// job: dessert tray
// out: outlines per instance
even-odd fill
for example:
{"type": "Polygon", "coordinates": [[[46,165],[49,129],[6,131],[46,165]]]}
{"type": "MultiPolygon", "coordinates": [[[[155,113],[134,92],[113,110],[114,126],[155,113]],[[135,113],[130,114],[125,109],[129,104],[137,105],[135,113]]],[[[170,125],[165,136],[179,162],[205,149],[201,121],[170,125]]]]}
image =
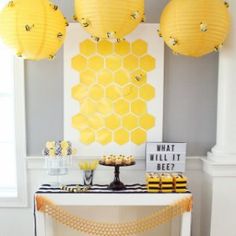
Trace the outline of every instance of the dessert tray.
{"type": "Polygon", "coordinates": [[[116,191],[122,190],[126,189],[125,185],[120,181],[120,167],[125,167],[132,166],[136,164],[134,160],[134,158],[132,158],[132,160],[125,163],[126,162],[122,162],[118,164],[117,163],[116,161],[107,163],[105,159],[104,157],[104,159],[99,161],[99,164],[105,166],[110,167],[114,167],[114,180],[109,184],[108,189],[116,191]]]}

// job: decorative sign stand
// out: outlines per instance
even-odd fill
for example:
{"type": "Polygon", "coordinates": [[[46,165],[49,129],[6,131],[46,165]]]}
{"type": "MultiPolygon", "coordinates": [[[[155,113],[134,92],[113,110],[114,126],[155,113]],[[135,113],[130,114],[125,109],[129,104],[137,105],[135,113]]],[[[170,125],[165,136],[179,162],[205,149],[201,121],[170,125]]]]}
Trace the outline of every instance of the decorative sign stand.
{"type": "Polygon", "coordinates": [[[159,173],[168,172],[185,172],[186,150],[186,143],[168,143],[148,142],[150,143],[146,143],[146,172],[161,172],[159,173]]]}

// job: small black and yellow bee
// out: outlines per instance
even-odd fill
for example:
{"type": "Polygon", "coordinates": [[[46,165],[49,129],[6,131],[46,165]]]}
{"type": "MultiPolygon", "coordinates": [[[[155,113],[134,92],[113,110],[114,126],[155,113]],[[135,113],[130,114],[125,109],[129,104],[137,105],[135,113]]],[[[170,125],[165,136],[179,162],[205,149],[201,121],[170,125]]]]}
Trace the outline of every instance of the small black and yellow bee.
{"type": "Polygon", "coordinates": [[[73,15],[73,18],[76,22],[78,19],[79,18],[75,15],[73,15]]]}
{"type": "Polygon", "coordinates": [[[229,4],[226,0],[224,3],[224,5],[228,8],[229,8],[229,4]]]}
{"type": "Polygon", "coordinates": [[[135,75],[135,80],[139,82],[143,79],[143,74],[138,74],[140,75],[135,75]]]}
{"type": "Polygon", "coordinates": [[[219,45],[215,47],[214,46],[214,51],[217,52],[219,52],[222,47],[223,47],[223,43],[219,45]]]}
{"type": "Polygon", "coordinates": [[[58,10],[58,6],[53,4],[50,4],[50,6],[53,10],[57,11],[58,10]]]}
{"type": "Polygon", "coordinates": [[[88,19],[83,18],[82,17],[79,21],[82,26],[86,28],[87,27],[91,24],[90,23],[88,19]]]}
{"type": "Polygon", "coordinates": [[[134,20],[139,18],[140,16],[140,15],[139,11],[136,11],[131,14],[131,18],[134,19],[134,20]]]}
{"type": "Polygon", "coordinates": [[[34,28],[34,24],[30,26],[31,25],[26,24],[28,25],[25,25],[25,29],[28,33],[29,32],[34,28]]]}
{"type": "Polygon", "coordinates": [[[116,38],[116,32],[107,32],[107,37],[108,39],[112,39],[116,38]]]}
{"type": "Polygon", "coordinates": [[[162,35],[160,31],[160,29],[157,29],[158,36],[161,37],[162,37],[162,35]]]}
{"type": "Polygon", "coordinates": [[[57,36],[58,39],[62,39],[63,37],[63,35],[60,31],[57,35],[57,36]]]}
{"type": "Polygon", "coordinates": [[[15,5],[14,1],[10,1],[8,4],[8,7],[14,7],[15,5]]]}
{"type": "Polygon", "coordinates": [[[48,60],[53,60],[55,57],[55,55],[50,54],[48,58],[50,59],[48,60]]]}
{"type": "Polygon", "coordinates": [[[100,38],[96,36],[91,36],[91,37],[94,41],[99,42],[100,40],[100,38]]]}
{"type": "Polygon", "coordinates": [[[203,32],[207,32],[208,30],[208,25],[206,23],[202,22],[200,24],[200,31],[203,32]]]}
{"type": "Polygon", "coordinates": [[[169,40],[169,42],[172,46],[176,46],[178,44],[178,40],[174,38],[171,36],[169,40]]]}

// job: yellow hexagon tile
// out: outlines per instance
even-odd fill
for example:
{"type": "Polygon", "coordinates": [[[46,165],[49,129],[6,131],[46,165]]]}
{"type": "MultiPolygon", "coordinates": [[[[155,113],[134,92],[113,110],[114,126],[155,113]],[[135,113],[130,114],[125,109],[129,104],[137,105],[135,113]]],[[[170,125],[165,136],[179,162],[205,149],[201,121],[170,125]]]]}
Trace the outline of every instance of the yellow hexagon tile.
{"type": "Polygon", "coordinates": [[[123,115],[129,112],[129,103],[123,99],[118,100],[117,102],[115,102],[114,106],[115,112],[121,115],[123,115]]]}
{"type": "Polygon", "coordinates": [[[129,81],[129,74],[124,70],[120,70],[116,72],[114,78],[116,83],[120,85],[124,85],[128,83],[129,81]]]}
{"type": "Polygon", "coordinates": [[[98,47],[98,53],[100,53],[102,55],[108,55],[112,54],[113,50],[113,46],[112,42],[111,42],[107,40],[103,40],[99,41],[97,45],[98,47]]]}
{"type": "Polygon", "coordinates": [[[114,85],[110,85],[112,86],[107,87],[105,91],[105,96],[110,99],[114,101],[121,97],[122,93],[121,94],[121,90],[118,86],[114,85]]]}
{"type": "Polygon", "coordinates": [[[113,115],[108,116],[105,120],[106,127],[113,130],[117,129],[120,125],[121,124],[120,119],[116,114],[111,114],[113,115]]]}
{"type": "Polygon", "coordinates": [[[115,45],[115,52],[119,55],[123,56],[129,54],[130,50],[130,46],[129,42],[125,41],[120,41],[122,42],[117,42],[115,45]]]}
{"type": "Polygon", "coordinates": [[[88,122],[87,117],[79,113],[79,114],[76,115],[72,117],[72,127],[81,131],[82,130],[87,129],[89,127],[89,123],[88,122]]]}
{"type": "Polygon", "coordinates": [[[115,131],[114,136],[114,141],[118,144],[122,145],[128,142],[129,142],[129,134],[126,130],[122,129],[118,129],[120,130],[115,131]]]}
{"type": "Polygon", "coordinates": [[[74,57],[73,56],[71,64],[73,69],[79,71],[79,72],[85,69],[86,69],[87,63],[87,62],[86,58],[80,55],[78,55],[74,57]]]}
{"type": "Polygon", "coordinates": [[[128,115],[123,118],[123,127],[129,130],[132,130],[138,127],[138,121],[137,117],[132,114],[130,114],[128,115]]]}
{"type": "Polygon", "coordinates": [[[86,55],[84,56],[89,56],[95,53],[96,53],[96,45],[92,40],[88,39],[84,41],[80,44],[80,50],[81,54],[86,55]]]}
{"type": "Polygon", "coordinates": [[[99,85],[95,85],[91,87],[89,93],[90,98],[91,98],[96,101],[102,99],[104,96],[104,91],[103,87],[102,87],[99,85]]]}
{"type": "Polygon", "coordinates": [[[88,67],[96,72],[97,71],[102,70],[100,69],[104,68],[104,59],[100,56],[95,56],[91,57],[88,61],[88,67]]]}
{"type": "Polygon", "coordinates": [[[106,58],[106,64],[107,68],[108,68],[113,71],[115,71],[119,69],[121,67],[122,63],[122,59],[118,56],[117,55],[115,56],[110,56],[106,58]]]}
{"type": "Polygon", "coordinates": [[[139,56],[141,56],[147,53],[147,43],[143,40],[139,39],[137,40],[132,43],[132,49],[133,53],[139,56]]]}
{"type": "Polygon", "coordinates": [[[103,85],[107,85],[113,82],[113,76],[111,72],[105,69],[103,70],[102,70],[100,74],[98,76],[98,82],[103,85]]]}
{"type": "Polygon", "coordinates": [[[137,128],[139,129],[137,129],[133,131],[132,130],[131,137],[132,142],[138,145],[140,145],[146,142],[147,138],[147,135],[145,131],[141,129],[137,128]]]}
{"type": "Polygon", "coordinates": [[[155,125],[155,117],[149,114],[146,114],[140,118],[140,126],[145,129],[147,130],[153,128],[155,125]]]}
{"type": "Polygon", "coordinates": [[[88,117],[88,119],[89,127],[96,130],[101,129],[104,125],[104,121],[103,117],[99,116],[101,115],[94,114],[93,115],[88,117]]]}
{"type": "Polygon", "coordinates": [[[139,64],[138,59],[137,57],[133,55],[130,55],[124,58],[124,66],[127,70],[132,71],[138,68],[139,64]]]}
{"type": "Polygon", "coordinates": [[[80,133],[80,139],[81,143],[86,144],[90,144],[94,142],[95,140],[95,136],[93,130],[88,128],[89,129],[82,130],[80,133]]]}
{"type": "Polygon", "coordinates": [[[87,85],[93,84],[96,80],[96,76],[95,72],[94,72],[90,70],[86,70],[80,73],[80,82],[87,85]]]}
{"type": "Polygon", "coordinates": [[[131,101],[137,98],[138,96],[138,88],[132,84],[130,84],[126,85],[123,89],[123,94],[124,98],[130,101],[131,101]]]}
{"type": "Polygon", "coordinates": [[[97,109],[97,113],[98,112],[104,115],[110,114],[113,110],[113,106],[112,102],[108,99],[103,99],[96,104],[97,109]]]}
{"type": "Polygon", "coordinates": [[[155,91],[154,87],[148,84],[143,85],[140,89],[140,96],[144,99],[148,101],[154,98],[155,96],[155,91]]]}
{"type": "Polygon", "coordinates": [[[146,113],[147,109],[146,104],[144,101],[140,100],[135,100],[131,105],[131,111],[137,115],[141,115],[146,113]]]}
{"type": "Polygon", "coordinates": [[[147,81],[147,76],[146,72],[142,71],[144,70],[137,69],[139,70],[135,70],[131,75],[131,79],[132,83],[138,86],[140,86],[144,85],[147,81]]]}
{"type": "Polygon", "coordinates": [[[112,135],[111,131],[110,131],[106,129],[102,129],[98,131],[96,135],[96,141],[101,144],[104,145],[108,144],[108,143],[112,142],[112,135]]]}
{"type": "Polygon", "coordinates": [[[85,100],[81,103],[80,107],[80,111],[82,114],[89,115],[94,115],[92,114],[96,112],[96,107],[95,103],[91,101],[88,99],[86,100],[85,100]]]}
{"type": "Polygon", "coordinates": [[[82,84],[80,84],[78,85],[73,87],[72,90],[72,97],[77,100],[80,101],[84,99],[88,94],[88,90],[86,86],[82,84]]]}
{"type": "Polygon", "coordinates": [[[140,59],[140,67],[144,70],[148,72],[154,69],[155,67],[155,58],[149,55],[147,55],[145,56],[140,59]]]}

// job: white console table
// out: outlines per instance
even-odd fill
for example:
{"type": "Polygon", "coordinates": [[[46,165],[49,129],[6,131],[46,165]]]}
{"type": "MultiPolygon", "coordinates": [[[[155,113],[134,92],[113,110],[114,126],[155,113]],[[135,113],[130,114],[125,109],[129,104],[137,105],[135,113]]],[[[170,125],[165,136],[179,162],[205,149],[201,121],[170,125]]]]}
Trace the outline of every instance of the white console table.
{"type": "MultiPolygon", "coordinates": [[[[180,200],[191,195],[190,193],[178,194],[173,193],[167,194],[152,194],[146,193],[142,194],[138,193],[109,193],[111,194],[96,193],[94,194],[90,193],[76,194],[71,193],[63,194],[44,193],[37,194],[35,195],[46,197],[53,201],[56,204],[60,206],[122,206],[166,206],[172,204],[176,201],[180,200]]],[[[51,222],[46,215],[40,212],[35,211],[36,217],[36,222],[37,236],[54,236],[52,227],[51,222]]],[[[191,212],[187,212],[182,215],[181,228],[181,236],[191,236],[191,212]]]]}

